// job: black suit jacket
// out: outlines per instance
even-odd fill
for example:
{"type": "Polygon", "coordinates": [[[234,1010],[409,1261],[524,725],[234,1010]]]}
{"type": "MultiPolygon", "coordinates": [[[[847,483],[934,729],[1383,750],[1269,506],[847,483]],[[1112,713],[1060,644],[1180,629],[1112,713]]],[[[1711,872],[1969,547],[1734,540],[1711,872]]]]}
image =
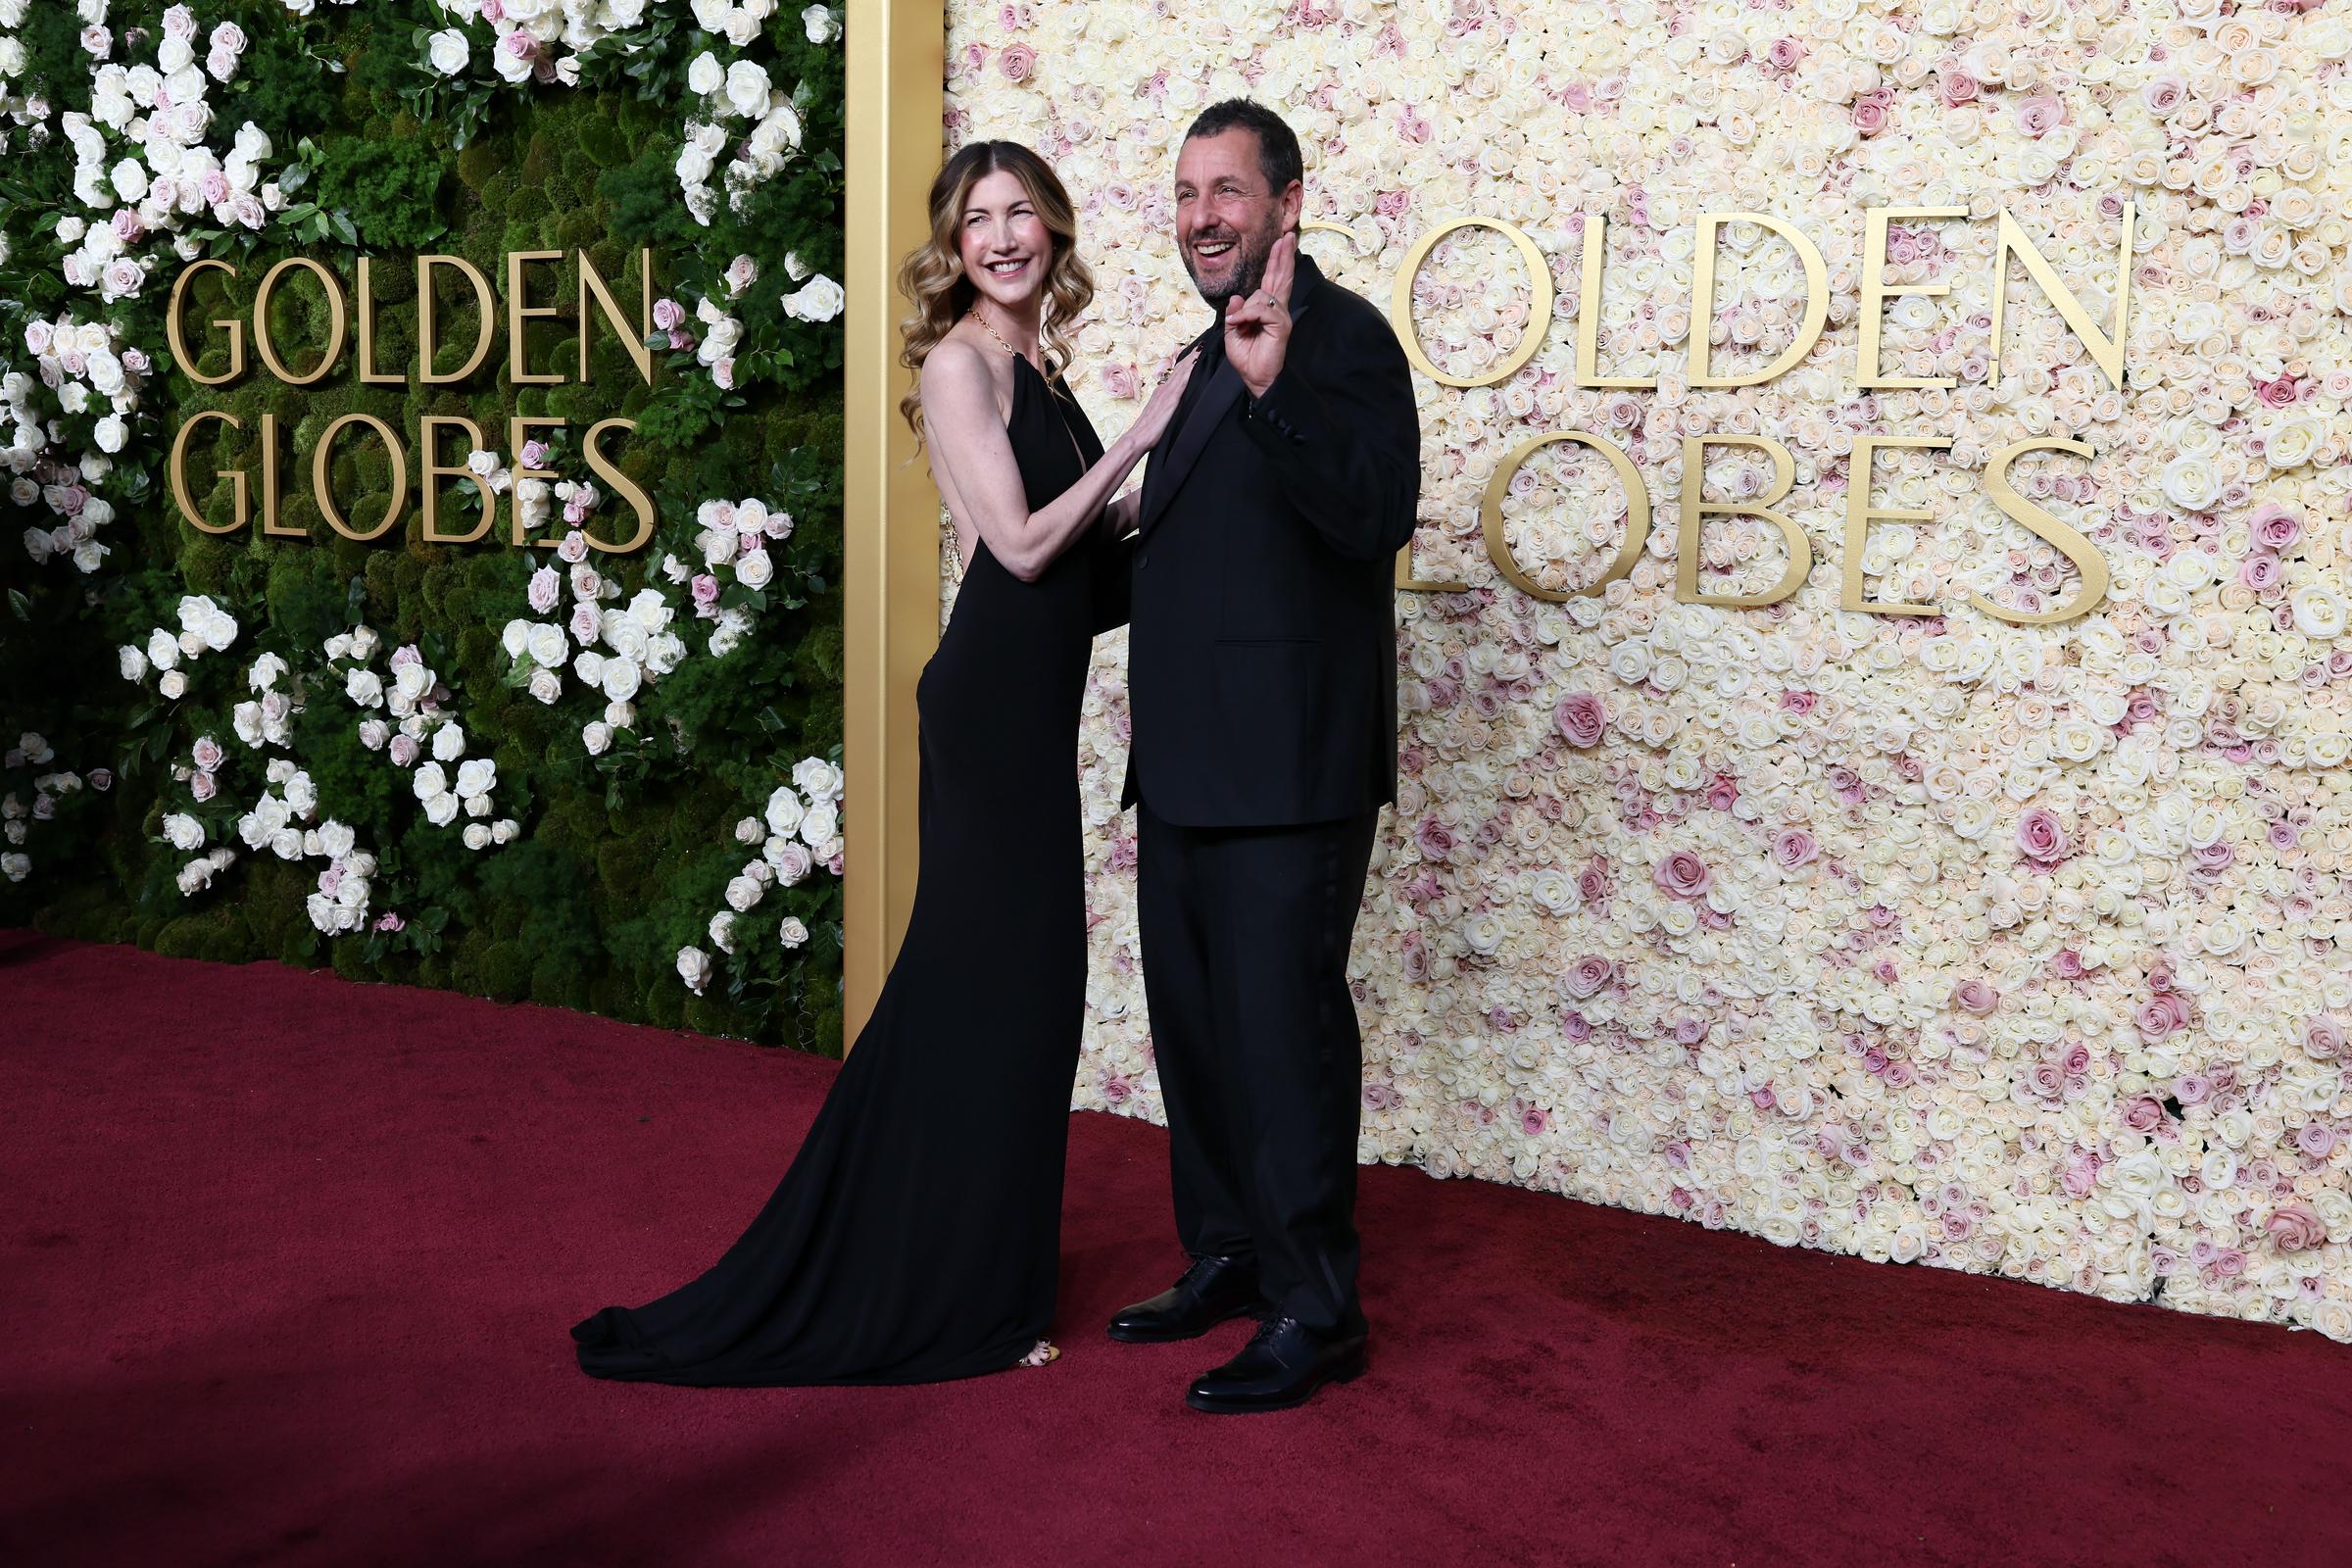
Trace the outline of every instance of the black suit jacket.
{"type": "Polygon", "coordinates": [[[1151,457],[1131,558],[1129,684],[1133,733],[1123,802],[1145,801],[1164,822],[1206,827],[1297,825],[1367,813],[1396,799],[1396,689],[1393,561],[1414,531],[1420,481],[1420,435],[1407,359],[1374,307],[1325,278],[1302,255],[1292,295],[1293,332],[1283,368],[1262,399],[1252,400],[1222,354],[1221,322],[1202,336],[1203,355],[1178,415],[1151,457]]]}

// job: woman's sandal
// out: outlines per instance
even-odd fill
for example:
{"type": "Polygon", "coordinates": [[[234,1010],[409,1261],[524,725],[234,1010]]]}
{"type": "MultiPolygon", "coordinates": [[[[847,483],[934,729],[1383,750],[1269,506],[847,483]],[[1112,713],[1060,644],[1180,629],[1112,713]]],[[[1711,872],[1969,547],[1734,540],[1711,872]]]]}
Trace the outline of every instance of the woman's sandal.
{"type": "Polygon", "coordinates": [[[1058,1358],[1060,1350],[1049,1341],[1041,1339],[1032,1349],[1015,1364],[1026,1367],[1042,1367],[1058,1358]]]}

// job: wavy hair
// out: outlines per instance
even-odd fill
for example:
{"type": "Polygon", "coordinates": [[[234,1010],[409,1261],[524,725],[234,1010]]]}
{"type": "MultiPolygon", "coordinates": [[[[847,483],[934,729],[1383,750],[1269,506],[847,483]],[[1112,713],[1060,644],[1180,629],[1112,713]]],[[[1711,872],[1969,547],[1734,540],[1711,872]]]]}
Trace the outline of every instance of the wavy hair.
{"type": "MultiPolygon", "coordinates": [[[[914,313],[899,322],[904,341],[900,364],[915,371],[977,299],[977,289],[963,269],[957,233],[972,186],[991,173],[1008,172],[1019,181],[1054,241],[1054,253],[1046,272],[1041,325],[1049,378],[1059,376],[1072,356],[1068,330],[1096,293],[1090,270],[1078,256],[1076,213],[1065,188],[1051,167],[1031,149],[1014,141],[993,140],[970,143],[950,157],[934,179],[928,198],[930,236],[904,259],[898,270],[898,288],[914,306],[914,313]]],[[[920,445],[924,433],[919,378],[900,401],[900,408],[920,445]]]]}

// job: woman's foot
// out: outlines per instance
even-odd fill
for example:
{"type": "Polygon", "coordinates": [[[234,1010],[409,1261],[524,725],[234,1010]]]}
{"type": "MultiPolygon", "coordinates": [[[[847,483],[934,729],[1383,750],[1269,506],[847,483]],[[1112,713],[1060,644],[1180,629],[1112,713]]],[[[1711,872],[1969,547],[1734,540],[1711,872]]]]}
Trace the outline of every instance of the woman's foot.
{"type": "Polygon", "coordinates": [[[1058,1358],[1060,1350],[1048,1340],[1040,1339],[1030,1352],[1023,1356],[1016,1364],[1025,1367],[1042,1367],[1058,1358]]]}

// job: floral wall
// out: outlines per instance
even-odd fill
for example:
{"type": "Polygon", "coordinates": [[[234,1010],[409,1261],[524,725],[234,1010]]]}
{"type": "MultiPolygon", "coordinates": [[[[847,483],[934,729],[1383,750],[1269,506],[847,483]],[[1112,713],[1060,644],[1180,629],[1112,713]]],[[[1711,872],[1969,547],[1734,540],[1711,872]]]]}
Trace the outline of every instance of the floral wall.
{"type": "MultiPolygon", "coordinates": [[[[1483,388],[1419,379],[1424,487],[1416,574],[1461,591],[1399,593],[1402,794],[1385,828],[1351,966],[1367,1034],[1362,1152],[1880,1259],[1952,1267],[2352,1337],[2352,664],[2342,565],[2351,379],[2352,7],[2337,3],[1795,0],[1793,4],[1313,0],[1290,6],[957,4],[947,62],[949,138],[1020,137],[1047,152],[1075,193],[1102,294],[1078,337],[1077,389],[1106,431],[1123,425],[1173,350],[1205,323],[1171,244],[1171,164],[1190,116],[1234,91],[1278,107],[1306,144],[1311,252],[1384,309],[1408,245],[1449,217],[1507,219],[1533,239],[1559,289],[1548,326],[1508,240],[1472,227],[1440,243],[1413,286],[1418,336],[1436,368],[1477,381],[1541,331],[1524,367],[1483,388]],[[1776,604],[1725,609],[1676,592],[1686,436],[1769,435],[1793,459],[1782,512],[1808,547],[1810,571],[1776,604]],[[1717,375],[1761,372],[1795,340],[1808,296],[1796,249],[1761,223],[1724,230],[1711,314],[1691,301],[1697,218],[1739,212],[1780,219],[1823,255],[1827,324],[1801,363],[1755,386],[1691,386],[1689,337],[1705,331],[1717,375]],[[1498,506],[1505,544],[1544,600],[1506,582],[1481,535],[1481,499],[1506,452],[1569,428],[1605,438],[1635,465],[1656,518],[1623,577],[1600,586],[1628,525],[1627,496],[1598,455],[1555,443],[1526,462],[1498,506]],[[2126,210],[2132,214],[2123,385],[2014,260],[1994,368],[1994,261],[2005,211],[2092,320],[2111,329],[2126,210]],[[1867,211],[1957,207],[1965,217],[1890,221],[1885,283],[1949,287],[1883,301],[1883,368],[1947,388],[1860,388],[1867,211]],[[2022,458],[2008,473],[2024,502],[2084,535],[2112,579],[2089,614],[2078,559],[1996,506],[1986,470],[2000,448],[2045,436],[2082,444],[2022,458]],[[1880,452],[1869,482],[1876,507],[1924,514],[1846,536],[1858,434],[1948,441],[1880,452]],[[1586,215],[1607,220],[1598,319],[1580,303],[1586,215]],[[1850,570],[1869,601],[1929,606],[1911,616],[1843,609],[1850,570]]],[[[1132,825],[1115,808],[1124,728],[1120,644],[1103,643],[1086,727],[1095,989],[1079,1103],[1158,1116],[1134,916],[1132,825]]],[[[1696,593],[1767,595],[1791,559],[1777,523],[1732,513],[1706,521],[1696,593]]],[[[1708,449],[1705,499],[1773,503],[1758,449],[1708,449]]]]}
{"type": "MultiPolygon", "coordinates": [[[[0,0],[0,922],[227,960],[259,957],[829,1049],[839,1040],[842,50],[839,10],[760,0],[0,0]],[[556,251],[532,273],[527,364],[557,384],[520,383],[501,330],[481,370],[441,384],[421,379],[416,257],[466,259],[504,294],[508,254],[556,251]],[[406,521],[368,542],[336,533],[316,499],[311,462],[330,424],[353,414],[375,417],[405,442],[406,521]],[[359,262],[371,263],[379,383],[362,380],[354,340],[319,381],[289,386],[259,364],[261,324],[290,367],[308,369],[332,337],[327,290],[309,272],[290,272],[256,321],[256,287],[285,258],[316,261],[352,300],[359,262]],[[497,525],[474,544],[422,537],[418,447],[425,418],[442,419],[442,529],[463,531],[490,499],[497,525]],[[590,375],[582,380],[571,276],[579,254],[612,285],[627,328],[595,324],[590,375]],[[274,416],[285,537],[262,531],[263,424],[274,416]],[[180,517],[166,472],[172,442],[207,410],[186,447],[188,503],[215,534],[180,517]],[[184,364],[165,329],[175,281],[201,259],[230,263],[188,281],[184,364]],[[619,477],[595,473],[581,441],[603,417],[636,421],[602,446],[619,477]],[[653,507],[651,539],[612,555],[638,524],[622,479],[653,507]],[[232,356],[220,319],[240,320],[246,373],[217,386],[232,356]],[[640,254],[660,298],[641,321],[640,254]],[[510,543],[515,517],[546,547],[510,543]]],[[[332,445],[325,492],[356,532],[373,526],[404,483],[366,426],[332,445]]],[[[479,307],[454,267],[432,274],[442,330],[434,370],[456,373],[474,342],[479,307]]]]}

